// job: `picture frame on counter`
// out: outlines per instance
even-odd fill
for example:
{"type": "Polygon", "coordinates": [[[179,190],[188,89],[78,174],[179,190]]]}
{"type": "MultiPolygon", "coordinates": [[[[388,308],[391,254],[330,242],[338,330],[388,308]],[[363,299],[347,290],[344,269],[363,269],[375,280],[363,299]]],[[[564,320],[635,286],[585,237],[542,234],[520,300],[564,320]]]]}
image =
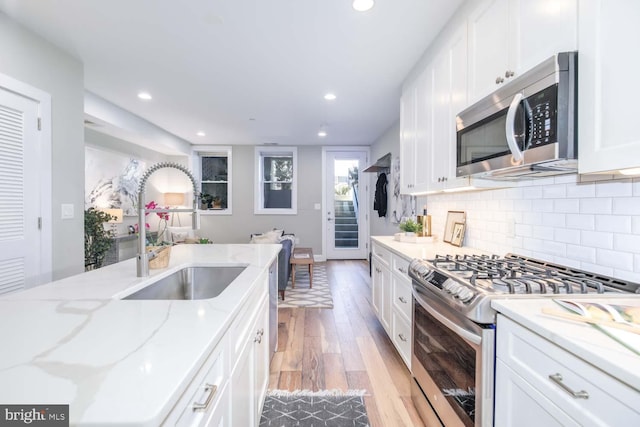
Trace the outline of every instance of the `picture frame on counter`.
{"type": "Polygon", "coordinates": [[[464,224],[466,221],[466,215],[464,211],[448,211],[443,236],[443,241],[448,243],[452,243],[453,234],[454,230],[454,226],[456,223],[460,223],[464,224]]]}
{"type": "Polygon", "coordinates": [[[465,227],[465,223],[456,222],[453,226],[452,238],[450,243],[455,246],[461,247],[464,239],[465,227]]]}

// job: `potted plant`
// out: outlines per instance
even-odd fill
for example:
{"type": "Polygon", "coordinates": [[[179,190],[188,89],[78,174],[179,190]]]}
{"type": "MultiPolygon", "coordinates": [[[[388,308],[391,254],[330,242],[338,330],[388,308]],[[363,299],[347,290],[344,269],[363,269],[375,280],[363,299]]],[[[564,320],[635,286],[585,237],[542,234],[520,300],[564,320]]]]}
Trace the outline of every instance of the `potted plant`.
{"type": "Polygon", "coordinates": [[[419,223],[410,218],[409,218],[399,224],[399,226],[400,230],[405,232],[406,235],[413,235],[416,233],[420,233],[422,230],[422,224],[419,223]]]}
{"type": "Polygon", "coordinates": [[[104,224],[113,218],[112,216],[102,211],[92,208],[85,210],[84,219],[84,243],[85,265],[85,270],[89,271],[101,267],[104,261],[104,259],[114,240],[112,234],[104,228],[104,224]]]}
{"type": "Polygon", "coordinates": [[[201,203],[201,209],[205,210],[211,208],[212,206],[212,202],[214,201],[214,197],[212,195],[205,193],[200,192],[199,196],[201,203]]]}

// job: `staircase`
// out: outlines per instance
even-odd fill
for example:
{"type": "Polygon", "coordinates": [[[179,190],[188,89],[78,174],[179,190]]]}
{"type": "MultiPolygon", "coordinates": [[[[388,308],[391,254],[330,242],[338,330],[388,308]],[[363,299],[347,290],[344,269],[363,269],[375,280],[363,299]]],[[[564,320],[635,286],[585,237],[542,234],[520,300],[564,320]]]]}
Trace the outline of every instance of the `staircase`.
{"type": "Polygon", "coordinates": [[[354,248],[358,247],[358,223],[352,200],[334,200],[335,224],[335,248],[354,248]]]}

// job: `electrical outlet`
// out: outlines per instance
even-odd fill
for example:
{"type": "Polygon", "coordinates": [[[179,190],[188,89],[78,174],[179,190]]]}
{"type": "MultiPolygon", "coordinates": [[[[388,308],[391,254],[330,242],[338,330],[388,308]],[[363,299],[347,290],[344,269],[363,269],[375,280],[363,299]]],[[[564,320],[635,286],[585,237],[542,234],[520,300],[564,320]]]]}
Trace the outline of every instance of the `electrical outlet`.
{"type": "Polygon", "coordinates": [[[316,210],[320,210],[321,208],[321,204],[319,203],[315,203],[314,205],[314,209],[316,210]]]}

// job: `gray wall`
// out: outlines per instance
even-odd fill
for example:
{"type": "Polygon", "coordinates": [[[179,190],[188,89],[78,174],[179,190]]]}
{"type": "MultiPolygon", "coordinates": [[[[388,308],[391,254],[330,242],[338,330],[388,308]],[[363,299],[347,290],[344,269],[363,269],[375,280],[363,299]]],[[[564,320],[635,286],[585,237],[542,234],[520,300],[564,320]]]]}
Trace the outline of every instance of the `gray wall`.
{"type": "MultiPolygon", "coordinates": [[[[371,145],[371,164],[379,158],[390,152],[393,159],[399,156],[399,148],[400,128],[399,119],[395,124],[390,127],[386,132],[371,145]]],[[[398,232],[398,225],[390,222],[390,216],[388,212],[386,217],[379,217],[378,212],[373,210],[373,198],[375,193],[375,189],[378,173],[371,173],[370,181],[371,195],[371,200],[369,204],[370,214],[370,236],[387,235],[391,235],[398,232]]],[[[390,202],[392,192],[391,185],[387,184],[388,206],[390,202]]]]}
{"type": "Polygon", "coordinates": [[[83,84],[83,66],[79,61],[37,36],[18,25],[0,12],[0,73],[4,74],[51,94],[52,104],[52,176],[51,187],[52,201],[53,279],[58,279],[84,271],[83,227],[84,173],[83,102],[84,91],[83,84]],[[73,204],[75,208],[75,219],[61,220],[61,203],[73,204]]]}
{"type": "Polygon", "coordinates": [[[233,190],[232,215],[202,215],[199,236],[212,239],[215,243],[248,243],[250,233],[259,233],[275,228],[283,228],[285,232],[294,233],[299,240],[298,246],[311,247],[315,254],[321,254],[322,248],[321,210],[314,210],[314,204],[322,202],[322,169],[321,162],[322,152],[321,147],[298,146],[298,187],[297,191],[298,203],[297,215],[254,215],[255,146],[232,146],[233,171],[232,182],[233,190]]]}

